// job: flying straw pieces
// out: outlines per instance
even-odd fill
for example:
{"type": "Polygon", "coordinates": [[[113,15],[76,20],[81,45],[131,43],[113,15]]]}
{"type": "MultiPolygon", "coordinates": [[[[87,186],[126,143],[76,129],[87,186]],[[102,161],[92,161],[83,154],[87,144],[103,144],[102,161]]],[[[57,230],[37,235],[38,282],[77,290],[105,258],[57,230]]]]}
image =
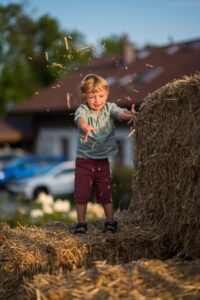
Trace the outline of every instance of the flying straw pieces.
{"type": "Polygon", "coordinates": [[[155,91],[154,93],[147,96],[141,107],[137,122],[135,128],[135,138],[136,150],[134,162],[133,189],[133,199],[130,208],[130,213],[133,217],[137,214],[139,226],[155,226],[161,242],[167,244],[170,252],[183,257],[195,258],[200,257],[200,74],[197,74],[192,77],[185,77],[180,80],[176,80],[155,91]]]}
{"type": "Polygon", "coordinates": [[[129,133],[128,138],[130,138],[133,134],[135,131],[135,129],[131,129],[133,130],[129,133]]]}
{"type": "Polygon", "coordinates": [[[49,52],[45,51],[45,55],[46,61],[49,61],[49,58],[48,53],[49,52]]]}
{"type": "Polygon", "coordinates": [[[64,68],[62,64],[53,62],[52,65],[52,66],[62,68],[64,68]]]}
{"type": "Polygon", "coordinates": [[[68,42],[67,37],[64,37],[65,46],[66,50],[69,50],[68,42]]]}
{"type": "Polygon", "coordinates": [[[71,107],[70,102],[70,94],[68,92],[66,95],[67,102],[67,106],[70,110],[71,107]]]}

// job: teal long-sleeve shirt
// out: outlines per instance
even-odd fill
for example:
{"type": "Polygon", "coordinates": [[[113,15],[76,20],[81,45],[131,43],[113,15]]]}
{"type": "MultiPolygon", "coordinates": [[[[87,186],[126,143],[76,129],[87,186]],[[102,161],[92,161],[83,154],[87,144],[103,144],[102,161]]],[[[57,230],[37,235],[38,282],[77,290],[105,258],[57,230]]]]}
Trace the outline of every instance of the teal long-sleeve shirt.
{"type": "Polygon", "coordinates": [[[86,104],[80,105],[76,110],[74,119],[76,123],[78,118],[84,118],[87,124],[97,129],[99,131],[91,131],[89,135],[86,143],[84,143],[84,134],[81,129],[79,129],[78,138],[77,152],[77,156],[81,156],[81,157],[93,159],[102,159],[112,157],[116,155],[118,151],[118,147],[117,147],[114,129],[115,129],[114,120],[115,119],[122,121],[120,117],[120,113],[123,109],[119,107],[114,103],[105,102],[106,103],[98,114],[86,104]]]}

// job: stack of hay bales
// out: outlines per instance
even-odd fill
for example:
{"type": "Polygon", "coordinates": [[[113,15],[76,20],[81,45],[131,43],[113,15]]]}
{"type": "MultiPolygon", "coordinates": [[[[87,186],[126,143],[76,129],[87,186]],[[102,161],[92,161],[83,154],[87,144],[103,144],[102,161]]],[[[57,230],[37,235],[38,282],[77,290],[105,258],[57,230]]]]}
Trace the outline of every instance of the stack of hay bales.
{"type": "Polygon", "coordinates": [[[121,231],[114,235],[106,235],[101,233],[102,223],[91,222],[89,235],[76,237],[72,234],[73,226],[59,223],[40,227],[20,227],[11,229],[5,224],[0,224],[0,299],[31,300],[39,299],[43,300],[50,299],[145,299],[181,299],[185,297],[194,300],[200,291],[200,265],[195,261],[184,261],[178,257],[163,262],[155,259],[143,259],[147,258],[158,256],[159,242],[151,229],[145,230],[135,226],[127,216],[124,224],[119,217],[121,231]]]}
{"type": "Polygon", "coordinates": [[[130,206],[129,211],[133,218],[137,220],[138,224],[142,226],[149,224],[149,226],[157,230],[157,234],[162,242],[168,244],[169,250],[173,254],[177,254],[183,257],[188,257],[193,258],[200,257],[200,74],[196,74],[191,77],[185,77],[181,80],[177,80],[164,86],[147,96],[141,108],[136,125],[136,135],[135,137],[136,149],[134,160],[133,189],[133,199],[130,206]]]}
{"type": "MultiPolygon", "coordinates": [[[[119,224],[119,232],[114,235],[102,233],[103,221],[101,220],[89,223],[89,234],[81,236],[73,235],[74,224],[63,224],[61,223],[51,224],[41,227],[25,227],[21,226],[11,229],[7,224],[0,224],[0,299],[18,299],[17,296],[25,279],[30,280],[34,275],[43,273],[56,274],[62,269],[66,272],[77,268],[84,267],[88,268],[93,265],[94,261],[106,261],[111,264],[122,264],[145,257],[148,258],[167,258],[167,249],[159,246],[159,240],[156,239],[153,231],[149,227],[145,230],[135,225],[128,216],[123,216],[118,218],[119,224]]],[[[25,297],[24,299],[30,299],[25,297]]]]}

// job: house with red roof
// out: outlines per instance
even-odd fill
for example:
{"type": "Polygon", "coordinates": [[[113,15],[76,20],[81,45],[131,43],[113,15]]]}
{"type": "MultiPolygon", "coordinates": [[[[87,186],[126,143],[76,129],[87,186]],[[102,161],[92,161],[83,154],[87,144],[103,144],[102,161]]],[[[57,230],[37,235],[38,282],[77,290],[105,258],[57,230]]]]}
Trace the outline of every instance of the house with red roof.
{"type": "MultiPolygon", "coordinates": [[[[124,51],[122,55],[112,55],[95,59],[88,64],[75,71],[63,79],[45,89],[32,97],[22,104],[14,108],[10,116],[17,116],[22,118],[31,120],[32,124],[32,132],[30,128],[28,132],[18,129],[18,143],[26,141],[26,147],[37,153],[48,153],[61,155],[65,155],[67,159],[74,159],[76,155],[77,135],[77,129],[73,121],[75,109],[82,103],[78,89],[80,82],[85,75],[89,73],[95,73],[101,75],[107,80],[110,89],[108,101],[117,103],[120,107],[130,108],[133,103],[136,104],[136,109],[143,102],[146,96],[167,83],[180,78],[185,75],[192,75],[200,70],[200,39],[196,39],[191,41],[176,43],[161,47],[154,47],[150,49],[139,51],[135,51],[133,47],[125,39],[124,46],[124,51]]],[[[124,165],[132,165],[133,149],[133,137],[128,137],[132,129],[124,123],[116,122],[116,137],[119,147],[119,154],[116,161],[124,165]]],[[[5,130],[6,125],[0,122],[0,130],[3,125],[5,130]]],[[[0,132],[0,144],[2,141],[2,136],[0,132]]]]}

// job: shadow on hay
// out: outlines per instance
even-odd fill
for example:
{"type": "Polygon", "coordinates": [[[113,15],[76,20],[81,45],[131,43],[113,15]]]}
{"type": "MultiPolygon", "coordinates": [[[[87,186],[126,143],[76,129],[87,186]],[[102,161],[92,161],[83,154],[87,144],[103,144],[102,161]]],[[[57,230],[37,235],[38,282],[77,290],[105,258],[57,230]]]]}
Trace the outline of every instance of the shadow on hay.
{"type": "MultiPolygon", "coordinates": [[[[152,296],[158,296],[159,293],[157,289],[159,289],[161,285],[162,287],[163,293],[166,292],[167,292],[171,295],[169,296],[174,296],[175,293],[182,294],[180,293],[184,290],[183,289],[179,287],[179,285],[171,280],[168,279],[164,276],[155,271],[149,271],[151,270],[147,267],[143,266],[138,266],[138,271],[143,274],[143,277],[145,277],[147,281],[151,281],[154,282],[154,291],[152,294],[152,296]]],[[[145,297],[145,294],[144,295],[145,297]]]]}

